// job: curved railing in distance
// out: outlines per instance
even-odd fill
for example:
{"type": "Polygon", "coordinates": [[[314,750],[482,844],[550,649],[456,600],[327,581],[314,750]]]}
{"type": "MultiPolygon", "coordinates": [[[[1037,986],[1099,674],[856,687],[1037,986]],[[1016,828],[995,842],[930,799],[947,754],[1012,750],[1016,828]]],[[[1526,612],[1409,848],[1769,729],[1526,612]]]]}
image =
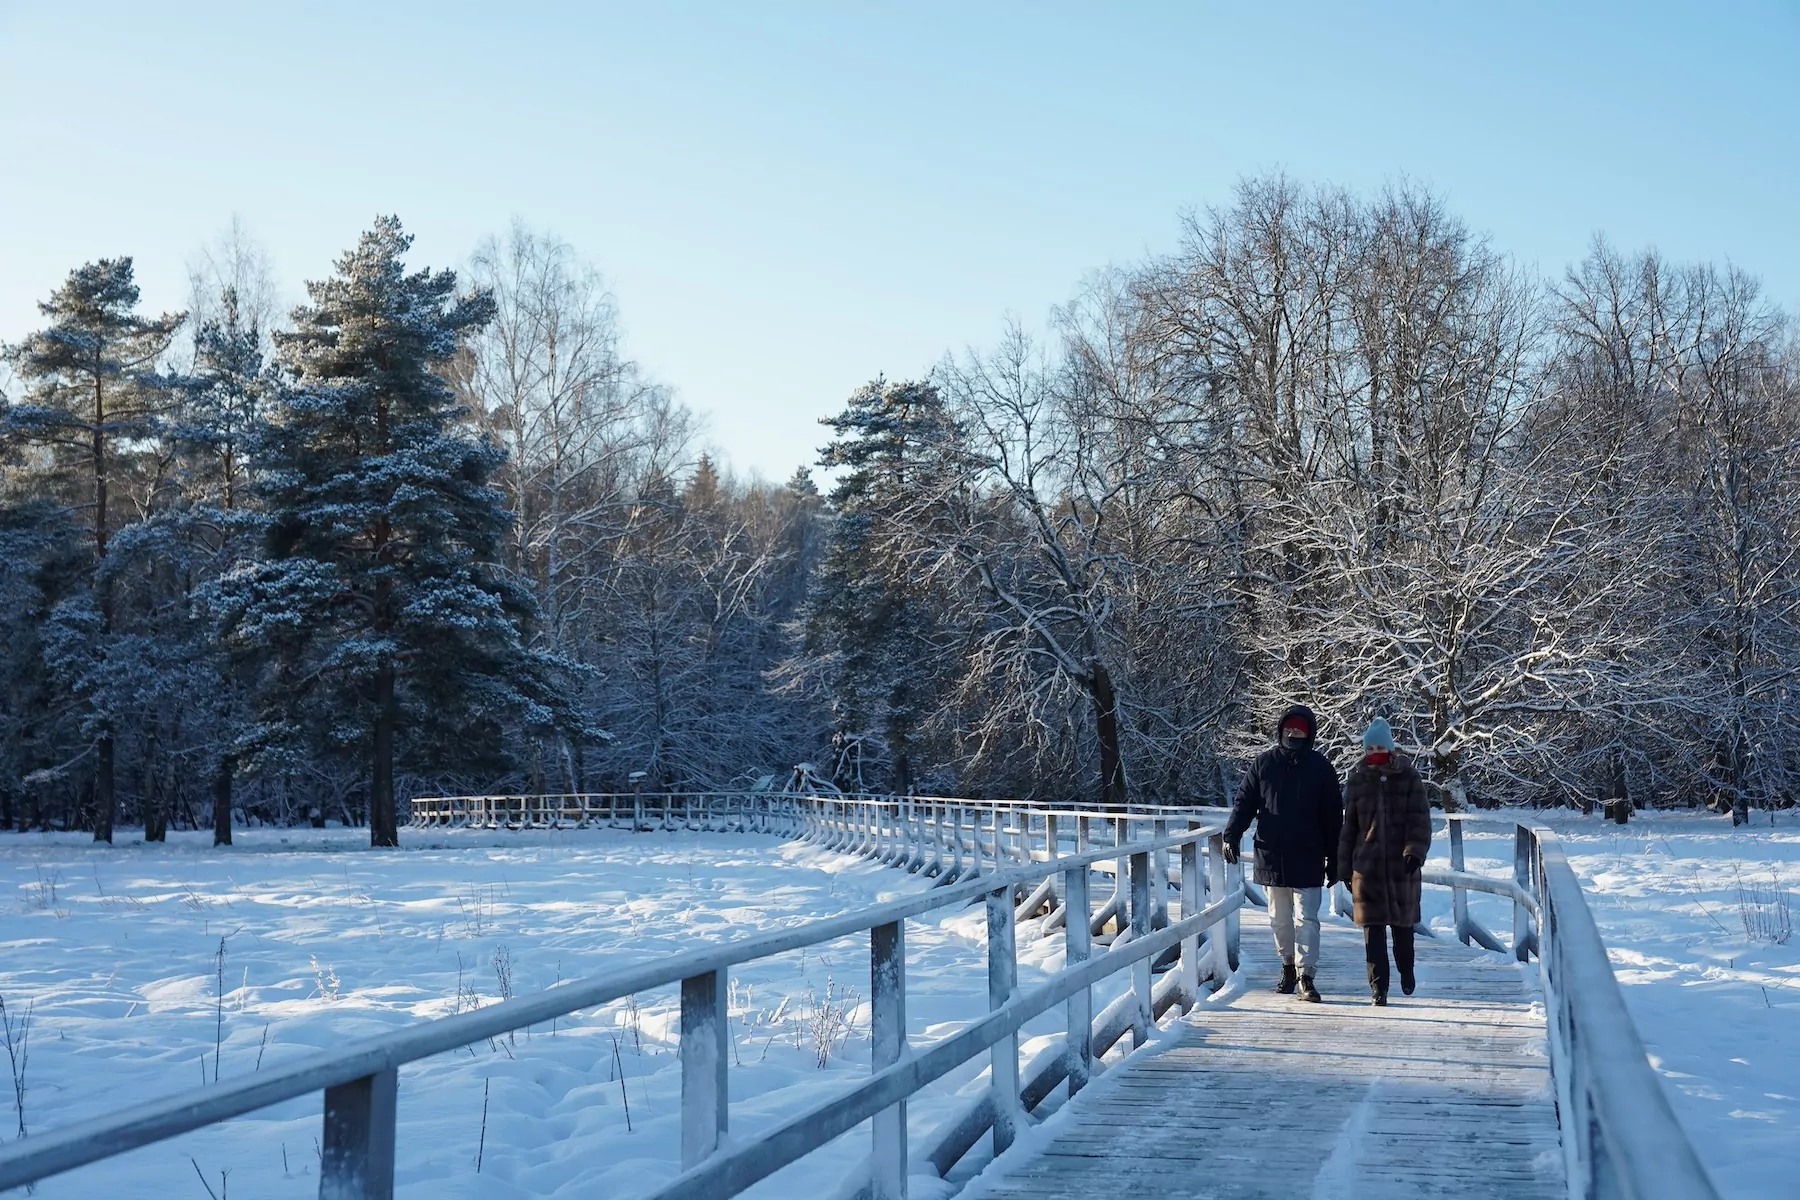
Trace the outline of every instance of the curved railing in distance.
{"type": "Polygon", "coordinates": [[[876,1200],[904,1197],[909,1162],[930,1162],[943,1172],[990,1130],[996,1154],[1010,1145],[1031,1111],[1065,1081],[1071,1095],[1087,1083],[1095,1060],[1128,1035],[1140,1046],[1160,1014],[1197,1004],[1203,980],[1224,981],[1236,963],[1237,915],[1246,895],[1240,870],[1223,859],[1221,817],[1050,811],[946,809],[924,818],[912,801],[740,796],[737,803],[689,809],[689,817],[800,837],[939,875],[940,885],[913,896],[769,934],[664,957],[481,1009],[370,1037],[246,1078],[167,1098],[0,1147],[0,1192],[312,1092],[324,1092],[319,1194],[323,1200],[392,1200],[399,1067],[476,1042],[665,985],[680,988],[681,1175],[651,1195],[663,1200],[729,1197],[867,1120],[872,1128],[866,1194],[876,1200]],[[871,1072],[864,1081],[750,1140],[729,1141],[729,1029],[725,1006],[728,972],[740,964],[866,932],[871,943],[871,1072]],[[988,1014],[948,1038],[920,1047],[907,1046],[905,991],[906,921],[966,902],[986,904],[988,1014]],[[906,1102],[918,1090],[985,1052],[989,1057],[989,1085],[913,1154],[907,1145],[906,1102]],[[1063,933],[1066,966],[1035,989],[1019,990],[1015,946],[1017,920],[1048,909],[1035,930],[1063,933]],[[1027,1020],[1063,1005],[1067,1033],[1022,1069],[1017,1036],[1027,1020]],[[1118,973],[1129,973],[1129,989],[1097,1016],[1092,1012],[1092,986],[1118,973]],[[1107,865],[1114,867],[1114,896],[1096,912],[1089,900],[1092,876],[1107,865]],[[1179,916],[1172,909],[1168,885],[1178,877],[1179,916]]]}

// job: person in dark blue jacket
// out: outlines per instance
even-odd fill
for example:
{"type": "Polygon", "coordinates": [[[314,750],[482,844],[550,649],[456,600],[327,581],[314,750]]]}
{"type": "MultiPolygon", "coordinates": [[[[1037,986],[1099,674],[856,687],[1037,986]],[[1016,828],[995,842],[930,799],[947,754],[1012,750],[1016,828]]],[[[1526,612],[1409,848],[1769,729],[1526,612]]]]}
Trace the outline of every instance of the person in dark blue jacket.
{"type": "Polygon", "coordinates": [[[1276,991],[1316,1003],[1321,999],[1314,983],[1320,940],[1319,916],[1324,886],[1338,876],[1336,860],[1343,809],[1341,783],[1331,763],[1315,747],[1318,723],[1310,708],[1298,704],[1285,711],[1277,725],[1277,745],[1256,758],[1237,793],[1223,838],[1226,861],[1237,862],[1240,840],[1254,819],[1254,880],[1268,891],[1270,921],[1283,970],[1276,991]]]}

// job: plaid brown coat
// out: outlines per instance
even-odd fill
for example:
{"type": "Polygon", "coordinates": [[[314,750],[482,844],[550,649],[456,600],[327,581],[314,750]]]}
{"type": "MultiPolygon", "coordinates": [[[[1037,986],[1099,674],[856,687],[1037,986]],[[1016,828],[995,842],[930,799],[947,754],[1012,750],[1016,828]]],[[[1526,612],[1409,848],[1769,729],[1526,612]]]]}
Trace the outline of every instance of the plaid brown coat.
{"type": "Polygon", "coordinates": [[[1422,875],[1405,870],[1403,855],[1411,854],[1424,861],[1431,842],[1430,810],[1422,779],[1410,762],[1396,753],[1387,763],[1377,767],[1364,762],[1352,769],[1346,785],[1344,817],[1337,850],[1340,870],[1349,874],[1354,900],[1354,919],[1358,925],[1415,925],[1421,922],[1422,875]]]}

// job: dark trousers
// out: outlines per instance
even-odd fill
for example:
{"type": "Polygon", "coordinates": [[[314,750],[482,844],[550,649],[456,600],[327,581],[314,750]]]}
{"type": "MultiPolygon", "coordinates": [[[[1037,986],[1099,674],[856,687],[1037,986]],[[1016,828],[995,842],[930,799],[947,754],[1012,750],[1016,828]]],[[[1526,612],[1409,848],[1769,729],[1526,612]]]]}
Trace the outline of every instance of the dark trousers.
{"type": "Polygon", "coordinates": [[[1409,925],[1373,925],[1364,927],[1365,955],[1371,988],[1385,994],[1389,989],[1388,942],[1390,929],[1393,945],[1393,959],[1403,977],[1409,977],[1413,974],[1415,962],[1414,928],[1409,925]]]}

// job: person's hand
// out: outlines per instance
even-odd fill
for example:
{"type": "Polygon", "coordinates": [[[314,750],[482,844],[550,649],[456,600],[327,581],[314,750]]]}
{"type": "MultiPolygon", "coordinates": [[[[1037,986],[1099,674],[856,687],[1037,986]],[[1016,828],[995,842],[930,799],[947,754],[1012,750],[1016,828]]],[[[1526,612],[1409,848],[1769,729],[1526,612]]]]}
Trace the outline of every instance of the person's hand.
{"type": "Polygon", "coordinates": [[[1407,873],[1416,873],[1422,870],[1423,862],[1418,856],[1406,852],[1403,856],[1403,864],[1407,873]]]}
{"type": "Polygon", "coordinates": [[[1332,884],[1343,882],[1339,869],[1339,864],[1336,858],[1327,858],[1325,867],[1327,884],[1332,884]]]}
{"type": "Polygon", "coordinates": [[[1238,845],[1230,842],[1225,842],[1223,849],[1223,857],[1228,864],[1235,864],[1239,862],[1240,852],[1238,845]]]}

